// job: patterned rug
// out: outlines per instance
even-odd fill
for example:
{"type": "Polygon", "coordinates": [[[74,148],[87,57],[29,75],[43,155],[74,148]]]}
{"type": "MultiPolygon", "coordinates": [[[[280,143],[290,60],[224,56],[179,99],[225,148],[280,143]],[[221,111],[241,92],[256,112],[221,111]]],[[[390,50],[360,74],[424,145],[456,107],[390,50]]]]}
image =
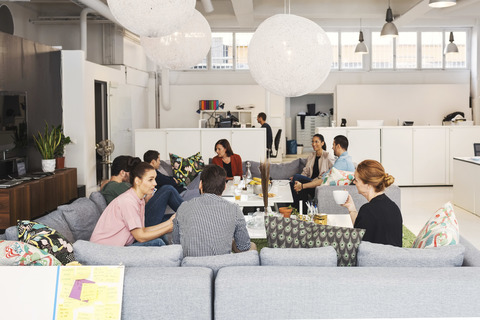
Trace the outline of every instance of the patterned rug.
{"type": "MultiPolygon", "coordinates": [[[[416,237],[416,235],[412,233],[409,229],[404,226],[403,227],[403,232],[402,247],[404,247],[411,248],[416,237]]],[[[251,239],[252,242],[256,244],[258,252],[264,247],[268,247],[267,239],[251,239]]]]}

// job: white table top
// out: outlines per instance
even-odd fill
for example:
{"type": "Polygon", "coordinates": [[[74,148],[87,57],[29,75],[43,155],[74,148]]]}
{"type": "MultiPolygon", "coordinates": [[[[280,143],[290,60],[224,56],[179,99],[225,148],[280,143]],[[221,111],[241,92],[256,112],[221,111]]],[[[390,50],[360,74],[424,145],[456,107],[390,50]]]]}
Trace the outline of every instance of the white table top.
{"type": "MultiPolygon", "coordinates": [[[[233,182],[231,179],[227,184],[226,188],[222,195],[226,199],[232,202],[236,203],[241,207],[263,207],[263,198],[257,195],[253,194],[253,186],[249,186],[248,191],[242,191],[242,198],[239,200],[235,200],[234,197],[235,189],[239,187],[234,186],[233,182]]],[[[289,184],[289,180],[273,180],[272,185],[270,192],[275,194],[275,197],[269,198],[268,203],[269,206],[274,206],[275,203],[292,203],[293,199],[290,188],[289,184]]]]}

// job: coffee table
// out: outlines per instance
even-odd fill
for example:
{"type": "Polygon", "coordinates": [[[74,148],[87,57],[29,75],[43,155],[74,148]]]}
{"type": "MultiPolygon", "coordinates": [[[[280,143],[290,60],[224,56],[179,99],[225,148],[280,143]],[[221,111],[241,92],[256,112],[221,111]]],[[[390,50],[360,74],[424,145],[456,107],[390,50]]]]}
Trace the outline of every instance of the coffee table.
{"type": "MultiPolygon", "coordinates": [[[[353,226],[351,219],[350,214],[331,214],[327,216],[327,224],[333,226],[343,227],[347,227],[352,228],[353,226]]],[[[251,239],[266,239],[266,232],[265,228],[252,228],[248,227],[248,222],[254,218],[250,215],[245,217],[247,224],[247,228],[249,235],[251,239]]]]}
{"type": "MultiPolygon", "coordinates": [[[[227,182],[226,188],[222,195],[226,199],[234,203],[236,203],[241,207],[264,207],[263,198],[258,195],[253,194],[253,186],[249,186],[248,191],[242,191],[241,200],[235,200],[235,189],[237,188],[234,184],[232,180],[227,182]]],[[[272,207],[277,203],[293,203],[293,199],[290,188],[289,184],[289,180],[273,180],[271,190],[268,192],[276,195],[268,199],[268,206],[272,207]]]]}

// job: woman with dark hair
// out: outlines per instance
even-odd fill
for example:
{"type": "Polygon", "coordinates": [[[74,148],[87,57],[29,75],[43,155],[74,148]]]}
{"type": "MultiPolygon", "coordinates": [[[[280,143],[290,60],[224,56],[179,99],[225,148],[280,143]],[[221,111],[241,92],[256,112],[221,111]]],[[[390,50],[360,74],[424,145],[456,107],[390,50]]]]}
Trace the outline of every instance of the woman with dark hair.
{"type": "Polygon", "coordinates": [[[294,205],[297,209],[299,205],[299,200],[307,201],[309,194],[313,199],[316,185],[315,183],[309,186],[308,183],[321,178],[324,173],[329,171],[333,165],[335,160],[332,154],[326,151],[326,147],[323,135],[319,134],[315,134],[312,138],[312,148],[315,150],[308,156],[306,164],[301,174],[297,174],[292,177],[290,184],[294,201],[294,205]]]}
{"type": "Polygon", "coordinates": [[[120,195],[109,204],[100,217],[89,241],[96,243],[115,246],[161,246],[166,244],[160,237],[173,230],[173,222],[174,215],[168,220],[159,224],[145,228],[145,196],[153,194],[156,184],[155,178],[156,174],[155,170],[149,163],[141,162],[134,167],[130,173],[130,182],[132,186],[129,190],[120,195]]]}
{"type": "Polygon", "coordinates": [[[214,164],[224,168],[227,174],[227,180],[231,179],[235,176],[243,176],[242,163],[242,159],[238,154],[234,154],[231,147],[229,142],[225,139],[220,139],[222,140],[217,141],[215,145],[215,152],[218,154],[212,160],[212,164],[214,164]]]}
{"type": "Polygon", "coordinates": [[[402,228],[403,222],[400,210],[396,204],[383,191],[395,181],[394,177],[385,172],[384,168],[378,161],[372,160],[364,160],[356,167],[354,184],[355,183],[359,194],[363,195],[369,201],[362,206],[358,213],[350,194],[348,197],[346,203],[342,205],[348,209],[355,228],[361,228],[366,230],[363,240],[375,243],[385,244],[402,247],[402,228]]]}

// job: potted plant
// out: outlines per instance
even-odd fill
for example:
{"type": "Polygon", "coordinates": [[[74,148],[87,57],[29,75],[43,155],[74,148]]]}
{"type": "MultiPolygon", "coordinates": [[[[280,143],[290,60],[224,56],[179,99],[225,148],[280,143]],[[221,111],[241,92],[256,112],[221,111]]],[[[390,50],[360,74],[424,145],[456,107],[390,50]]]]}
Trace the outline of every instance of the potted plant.
{"type": "Polygon", "coordinates": [[[59,126],[54,129],[57,130],[57,134],[61,136],[60,142],[55,150],[54,154],[56,161],[56,168],[59,169],[63,169],[65,166],[65,159],[64,154],[65,150],[65,146],[71,143],[71,140],[69,136],[65,136],[63,130],[63,129],[60,124],[59,126]]]}
{"type": "Polygon", "coordinates": [[[43,135],[40,131],[35,135],[33,135],[35,146],[40,153],[42,157],[42,170],[45,172],[53,172],[55,169],[55,151],[60,143],[62,138],[55,126],[49,126],[46,121],[43,135]]]}

